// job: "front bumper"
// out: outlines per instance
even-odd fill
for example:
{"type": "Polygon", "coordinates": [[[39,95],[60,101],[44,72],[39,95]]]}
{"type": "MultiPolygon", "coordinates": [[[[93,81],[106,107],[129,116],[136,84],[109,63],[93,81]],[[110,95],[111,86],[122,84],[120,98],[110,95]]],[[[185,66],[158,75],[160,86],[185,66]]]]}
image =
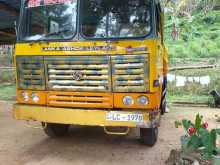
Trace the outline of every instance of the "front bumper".
{"type": "Polygon", "coordinates": [[[143,111],[113,111],[112,109],[113,112],[130,114],[143,114],[143,122],[125,121],[111,121],[107,120],[107,114],[111,111],[105,110],[82,109],[63,108],[59,108],[42,106],[38,106],[19,104],[15,104],[13,107],[13,114],[14,118],[18,120],[37,121],[49,123],[69,124],[76,125],[99,126],[105,127],[112,126],[119,127],[117,126],[130,127],[149,128],[158,127],[159,125],[160,119],[160,115],[159,111],[153,111],[149,112],[143,111]]]}

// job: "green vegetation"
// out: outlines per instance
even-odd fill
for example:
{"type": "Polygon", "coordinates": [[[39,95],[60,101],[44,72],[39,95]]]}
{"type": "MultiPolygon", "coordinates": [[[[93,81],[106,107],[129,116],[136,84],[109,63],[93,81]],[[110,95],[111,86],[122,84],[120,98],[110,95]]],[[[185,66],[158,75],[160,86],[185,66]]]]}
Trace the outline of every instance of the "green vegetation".
{"type": "Polygon", "coordinates": [[[0,83],[15,83],[15,72],[12,70],[0,70],[0,83]]]}
{"type": "Polygon", "coordinates": [[[168,95],[167,99],[169,103],[184,103],[199,104],[205,104],[210,105],[214,104],[212,102],[212,98],[210,96],[204,95],[168,95]]]}
{"type": "Polygon", "coordinates": [[[166,43],[168,47],[169,51],[170,59],[171,64],[177,63],[179,58],[183,59],[198,60],[198,58],[220,58],[220,10],[211,10],[207,12],[203,12],[198,9],[193,11],[188,15],[184,15],[180,13],[179,14],[167,13],[166,17],[165,34],[166,43]],[[172,32],[174,31],[178,34],[173,39],[172,32]]]}
{"type": "MultiPolygon", "coordinates": [[[[197,114],[195,119],[194,122],[187,119],[183,119],[182,121],[176,121],[175,124],[176,128],[180,127],[180,126],[184,128],[185,132],[183,136],[181,138],[181,147],[183,152],[189,156],[189,155],[193,155],[193,153],[197,153],[200,159],[207,160],[211,161],[213,155],[217,155],[220,153],[220,149],[216,142],[217,142],[217,136],[220,135],[220,129],[208,129],[209,125],[208,123],[203,121],[203,117],[199,114],[197,114]]],[[[209,164],[211,163],[207,163],[205,164],[209,164]]]]}
{"type": "Polygon", "coordinates": [[[8,100],[12,101],[15,100],[15,95],[16,95],[15,93],[16,89],[15,85],[2,85],[1,83],[0,88],[0,100],[10,101],[8,100]]]}
{"type": "MultiPolygon", "coordinates": [[[[190,65],[215,64],[219,65],[220,59],[220,12],[219,7],[220,5],[218,0],[215,2],[212,0],[177,0],[173,1],[165,0],[165,5],[167,9],[168,9],[166,13],[165,36],[166,44],[169,50],[170,65],[180,66],[185,64],[190,65]]],[[[196,82],[187,82],[184,87],[176,87],[175,82],[169,83],[168,88],[168,102],[180,102],[201,103],[212,104],[213,100],[209,95],[209,92],[214,89],[217,89],[220,93],[220,69],[199,69],[195,70],[183,70],[170,73],[179,76],[189,77],[193,77],[210,76],[210,83],[208,86],[204,86],[196,82]]]]}
{"type": "Polygon", "coordinates": [[[173,72],[170,74],[187,77],[198,77],[209,76],[210,78],[210,83],[206,86],[199,84],[201,83],[195,82],[188,82],[182,87],[176,87],[175,82],[169,83],[168,86],[168,101],[172,103],[173,102],[181,102],[198,103],[202,103],[210,105],[213,105],[213,99],[209,94],[210,90],[217,89],[220,93],[220,68],[215,68],[217,69],[206,69],[204,72],[204,69],[190,70],[186,70],[173,72]]]}
{"type": "Polygon", "coordinates": [[[0,55],[0,67],[5,66],[12,66],[13,60],[13,56],[10,54],[6,55],[0,55]]]}
{"type": "Polygon", "coordinates": [[[167,17],[166,36],[166,43],[168,47],[171,61],[171,63],[175,63],[176,62],[176,58],[189,58],[193,60],[197,59],[198,58],[216,58],[220,57],[220,21],[220,11],[212,11],[206,15],[202,14],[198,14],[193,16],[192,20],[184,19],[186,18],[179,19],[179,26],[178,30],[179,32],[180,30],[178,39],[174,41],[171,36],[172,24],[172,17],[168,15],[167,17]]]}

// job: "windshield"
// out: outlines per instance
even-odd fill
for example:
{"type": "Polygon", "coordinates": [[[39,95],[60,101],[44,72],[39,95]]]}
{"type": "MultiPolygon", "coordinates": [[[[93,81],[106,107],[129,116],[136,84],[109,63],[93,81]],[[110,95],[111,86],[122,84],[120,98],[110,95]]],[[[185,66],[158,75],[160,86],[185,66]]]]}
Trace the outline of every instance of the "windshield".
{"type": "Polygon", "coordinates": [[[81,0],[82,3],[80,12],[81,14],[81,31],[84,36],[88,38],[118,38],[137,37],[141,37],[145,36],[149,34],[151,30],[151,0],[81,0]]]}
{"type": "Polygon", "coordinates": [[[20,28],[20,38],[23,40],[41,40],[62,39],[67,39],[72,38],[76,31],[77,8],[77,0],[27,0],[25,4],[25,8],[20,28]]]}

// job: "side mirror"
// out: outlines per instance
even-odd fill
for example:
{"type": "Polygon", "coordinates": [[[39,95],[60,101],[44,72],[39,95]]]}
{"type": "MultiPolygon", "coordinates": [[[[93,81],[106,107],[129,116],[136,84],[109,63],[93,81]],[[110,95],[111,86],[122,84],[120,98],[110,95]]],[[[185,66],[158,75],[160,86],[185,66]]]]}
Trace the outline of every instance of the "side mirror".
{"type": "Polygon", "coordinates": [[[18,32],[18,28],[17,24],[18,26],[17,21],[14,21],[14,26],[16,37],[17,40],[18,32]]]}

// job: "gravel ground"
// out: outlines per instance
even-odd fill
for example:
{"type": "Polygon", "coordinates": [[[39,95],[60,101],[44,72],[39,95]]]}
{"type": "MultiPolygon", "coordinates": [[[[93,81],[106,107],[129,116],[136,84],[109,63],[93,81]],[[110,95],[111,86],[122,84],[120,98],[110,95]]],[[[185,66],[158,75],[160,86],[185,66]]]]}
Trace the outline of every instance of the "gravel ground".
{"type": "Polygon", "coordinates": [[[94,127],[72,127],[69,136],[61,139],[51,139],[47,137],[41,129],[35,129],[27,127],[25,122],[21,121],[17,121],[13,119],[11,113],[12,103],[0,102],[0,165],[53,165],[109,165],[118,165],[122,164],[131,165],[164,165],[171,149],[180,148],[179,138],[183,132],[183,129],[174,129],[174,121],[184,118],[193,118],[198,112],[204,116],[206,121],[210,122],[210,127],[220,127],[220,124],[214,120],[214,117],[217,113],[220,117],[220,109],[180,107],[174,107],[169,114],[165,115],[162,120],[157,144],[152,148],[144,146],[138,143],[137,139],[138,137],[138,130],[133,130],[127,137],[121,137],[105,135],[102,128],[94,127]]]}

